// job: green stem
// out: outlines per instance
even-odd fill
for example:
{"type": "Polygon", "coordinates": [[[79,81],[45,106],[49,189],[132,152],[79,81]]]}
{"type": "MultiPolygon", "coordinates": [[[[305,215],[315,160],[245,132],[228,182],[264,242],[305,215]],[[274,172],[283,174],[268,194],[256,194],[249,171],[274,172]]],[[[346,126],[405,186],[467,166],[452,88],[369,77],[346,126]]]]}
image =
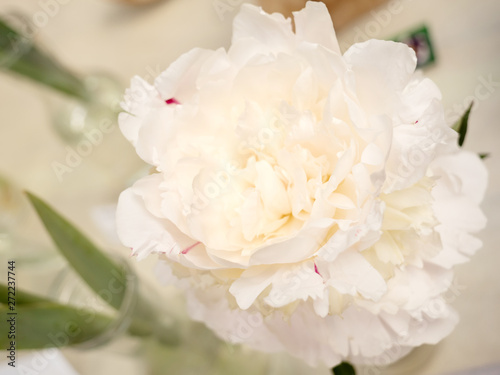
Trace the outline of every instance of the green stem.
{"type": "Polygon", "coordinates": [[[169,327],[166,327],[160,323],[159,323],[157,319],[147,320],[143,318],[134,318],[131,322],[127,330],[130,335],[138,337],[153,337],[161,343],[167,346],[177,346],[180,342],[180,338],[177,332],[173,329],[169,327]]]}
{"type": "Polygon", "coordinates": [[[342,362],[342,363],[338,365],[332,369],[332,373],[335,375],[355,375],[355,371],[354,367],[350,364],[346,362],[342,362]]]}

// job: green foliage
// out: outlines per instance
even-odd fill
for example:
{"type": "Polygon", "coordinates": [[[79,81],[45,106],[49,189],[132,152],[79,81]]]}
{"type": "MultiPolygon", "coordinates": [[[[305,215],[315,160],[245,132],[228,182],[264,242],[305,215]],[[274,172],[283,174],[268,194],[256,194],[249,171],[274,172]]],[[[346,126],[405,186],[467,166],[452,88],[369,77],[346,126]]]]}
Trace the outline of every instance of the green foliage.
{"type": "Polygon", "coordinates": [[[77,229],[42,200],[32,194],[27,193],[28,197],[38,214],[57,247],[65,257],[73,268],[91,288],[99,295],[106,295],[105,299],[114,309],[119,309],[123,302],[127,286],[126,272],[123,267],[119,266],[100,250],[85,236],[77,229]]]}
{"type": "Polygon", "coordinates": [[[0,18],[0,68],[23,76],[65,94],[84,101],[89,100],[89,95],[83,81],[78,77],[60,64],[53,58],[34,45],[32,39],[23,35],[11,27],[0,18]]]}
{"type": "Polygon", "coordinates": [[[3,322],[7,322],[11,319],[15,319],[15,338],[9,337],[8,333],[10,328],[0,336],[0,347],[5,348],[9,347],[10,341],[15,341],[17,349],[34,349],[50,347],[59,347],[83,343],[103,333],[112,321],[112,318],[89,311],[50,302],[40,302],[31,304],[16,304],[15,315],[8,315],[10,311],[6,305],[0,305],[0,315],[3,322]]]}
{"type": "MultiPolygon", "coordinates": [[[[151,306],[150,302],[131,288],[137,288],[136,278],[128,272],[124,265],[117,264],[95,245],[73,225],[42,200],[31,193],[27,193],[28,197],[57,247],[72,267],[89,286],[93,290],[106,302],[115,309],[127,314],[129,321],[128,332],[133,335],[142,337],[153,336],[165,345],[176,345],[179,341],[179,337],[175,327],[165,327],[160,322],[160,318],[151,306]]],[[[73,341],[69,341],[68,345],[89,339],[100,332],[111,319],[101,315],[94,314],[97,318],[89,322],[74,319],[74,309],[68,306],[58,305],[27,293],[20,293],[21,299],[33,303],[26,307],[39,308],[40,316],[46,320],[45,326],[49,329],[54,329],[55,320],[51,318],[50,313],[60,317],[61,321],[75,320],[77,324],[84,332],[75,336],[73,341]]],[[[91,311],[80,310],[85,315],[90,315],[91,311]]],[[[44,327],[43,321],[37,321],[44,327]]],[[[3,291],[0,285],[0,293],[3,291]]]]}
{"type": "Polygon", "coordinates": [[[473,102],[472,101],[469,107],[463,115],[460,120],[457,121],[452,128],[456,131],[459,135],[458,143],[461,148],[463,144],[464,143],[468,128],[468,126],[469,116],[473,106],[473,102]]]}

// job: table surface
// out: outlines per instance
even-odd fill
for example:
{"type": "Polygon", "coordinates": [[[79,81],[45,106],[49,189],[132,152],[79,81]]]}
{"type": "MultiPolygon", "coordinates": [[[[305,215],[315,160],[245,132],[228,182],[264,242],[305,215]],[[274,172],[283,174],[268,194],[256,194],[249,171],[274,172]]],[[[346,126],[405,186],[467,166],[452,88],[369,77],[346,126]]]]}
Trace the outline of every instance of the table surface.
{"type": "MultiPolygon", "coordinates": [[[[434,349],[434,353],[416,375],[436,375],[500,363],[500,253],[497,246],[500,241],[500,175],[497,170],[500,156],[500,2],[496,0],[483,0],[480,5],[474,0],[396,0],[389,3],[391,8],[385,7],[366,15],[338,34],[343,49],[354,42],[372,38],[389,38],[408,28],[424,23],[428,25],[436,47],[437,63],[424,72],[442,88],[444,104],[451,118],[459,112],[474,98],[476,105],[472,115],[466,148],[475,151],[493,153],[486,163],[490,171],[490,181],[483,207],[489,221],[488,227],[479,235],[485,245],[468,264],[457,267],[457,294],[452,302],[462,318],[455,331],[434,349]]],[[[0,14],[20,11],[38,22],[37,39],[65,64],[82,73],[101,71],[111,72],[126,85],[131,76],[136,74],[151,79],[182,53],[194,47],[216,48],[230,45],[231,21],[242,1],[220,0],[227,5],[224,13],[216,13],[213,0],[168,0],[151,6],[136,8],[102,0],[56,0],[50,1],[28,0],[0,0],[0,14]]],[[[123,141],[118,131],[112,132],[105,141],[61,182],[57,179],[51,166],[53,161],[63,161],[67,153],[66,144],[57,137],[51,125],[51,111],[54,95],[28,82],[1,73],[0,78],[0,173],[21,187],[41,195],[101,243],[110,246],[110,240],[100,232],[91,217],[92,207],[112,204],[140,165],[131,147],[123,141]]],[[[94,353],[83,359],[70,353],[69,358],[82,375],[99,373],[107,361],[115,373],[138,375],[138,370],[124,363],[118,364],[111,358],[103,359],[94,353]]],[[[19,232],[37,241],[46,242],[47,238],[31,213],[19,232]]],[[[44,270],[27,274],[21,283],[32,290],[44,285],[42,279],[34,277],[44,270]]],[[[149,273],[153,262],[147,261],[135,266],[143,273],[149,273]]]]}

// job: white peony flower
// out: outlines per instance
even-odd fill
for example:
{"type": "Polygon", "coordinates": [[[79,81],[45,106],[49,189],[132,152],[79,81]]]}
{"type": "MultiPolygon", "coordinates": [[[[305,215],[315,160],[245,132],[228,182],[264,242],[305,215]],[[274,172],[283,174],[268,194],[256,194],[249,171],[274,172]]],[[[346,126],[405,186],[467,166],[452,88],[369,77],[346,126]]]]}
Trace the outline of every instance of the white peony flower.
{"type": "Polygon", "coordinates": [[[457,314],[448,306],[444,293],[451,287],[454,264],[465,262],[482,245],[472,234],[485,226],[485,219],[479,207],[486,187],[487,173],[477,155],[458,149],[456,133],[446,125],[438,88],[428,79],[415,73],[416,54],[404,44],[374,40],[354,45],[342,56],[328,12],[323,3],[309,1],[305,9],[294,14],[294,22],[278,14],[268,15],[255,6],[243,5],[234,22],[233,44],[228,51],[195,49],[180,57],[150,85],[136,76],[127,92],[119,120],[122,133],[132,142],[139,156],[156,169],[120,195],[117,216],[119,237],[141,259],[152,253],[160,254],[159,277],[165,282],[174,282],[186,290],[190,315],[215,331],[221,338],[266,351],[285,350],[315,366],[322,363],[332,368],[342,360],[378,364],[394,361],[422,343],[436,343],[449,334],[457,322],[457,314]]]}

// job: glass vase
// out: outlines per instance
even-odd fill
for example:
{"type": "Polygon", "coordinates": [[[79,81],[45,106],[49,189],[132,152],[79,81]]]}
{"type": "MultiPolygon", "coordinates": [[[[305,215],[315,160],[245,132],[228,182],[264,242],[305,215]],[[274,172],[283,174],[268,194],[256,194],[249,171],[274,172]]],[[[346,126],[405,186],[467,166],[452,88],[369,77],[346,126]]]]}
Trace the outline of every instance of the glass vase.
{"type": "MultiPolygon", "coordinates": [[[[63,353],[81,375],[101,375],[115,373],[122,375],[162,375],[166,374],[187,375],[257,375],[330,375],[329,369],[314,369],[284,353],[272,354],[257,352],[240,345],[232,345],[219,339],[202,324],[190,320],[185,311],[183,298],[180,292],[167,288],[165,292],[147,284],[131,275],[131,288],[123,305],[113,316],[113,322],[100,336],[81,344],[63,349],[63,353]],[[136,305],[145,301],[151,311],[152,320],[156,321],[154,332],[138,337],[130,334],[131,313],[136,305]],[[156,331],[160,329],[172,334],[179,339],[165,339],[156,331]]],[[[110,309],[101,301],[96,301],[94,293],[86,286],[72,270],[67,269],[54,280],[51,294],[61,302],[85,308],[93,308],[96,312],[110,314],[110,309]]]]}
{"type": "Polygon", "coordinates": [[[124,89],[123,85],[111,75],[101,72],[95,72],[81,78],[87,94],[87,99],[85,100],[69,97],[62,97],[55,99],[52,108],[53,124],[58,135],[65,141],[70,144],[75,144],[87,138],[92,142],[91,134],[94,133],[98,142],[103,136],[112,132],[117,120],[118,113],[120,112],[120,103],[124,93],[124,89]]]}

